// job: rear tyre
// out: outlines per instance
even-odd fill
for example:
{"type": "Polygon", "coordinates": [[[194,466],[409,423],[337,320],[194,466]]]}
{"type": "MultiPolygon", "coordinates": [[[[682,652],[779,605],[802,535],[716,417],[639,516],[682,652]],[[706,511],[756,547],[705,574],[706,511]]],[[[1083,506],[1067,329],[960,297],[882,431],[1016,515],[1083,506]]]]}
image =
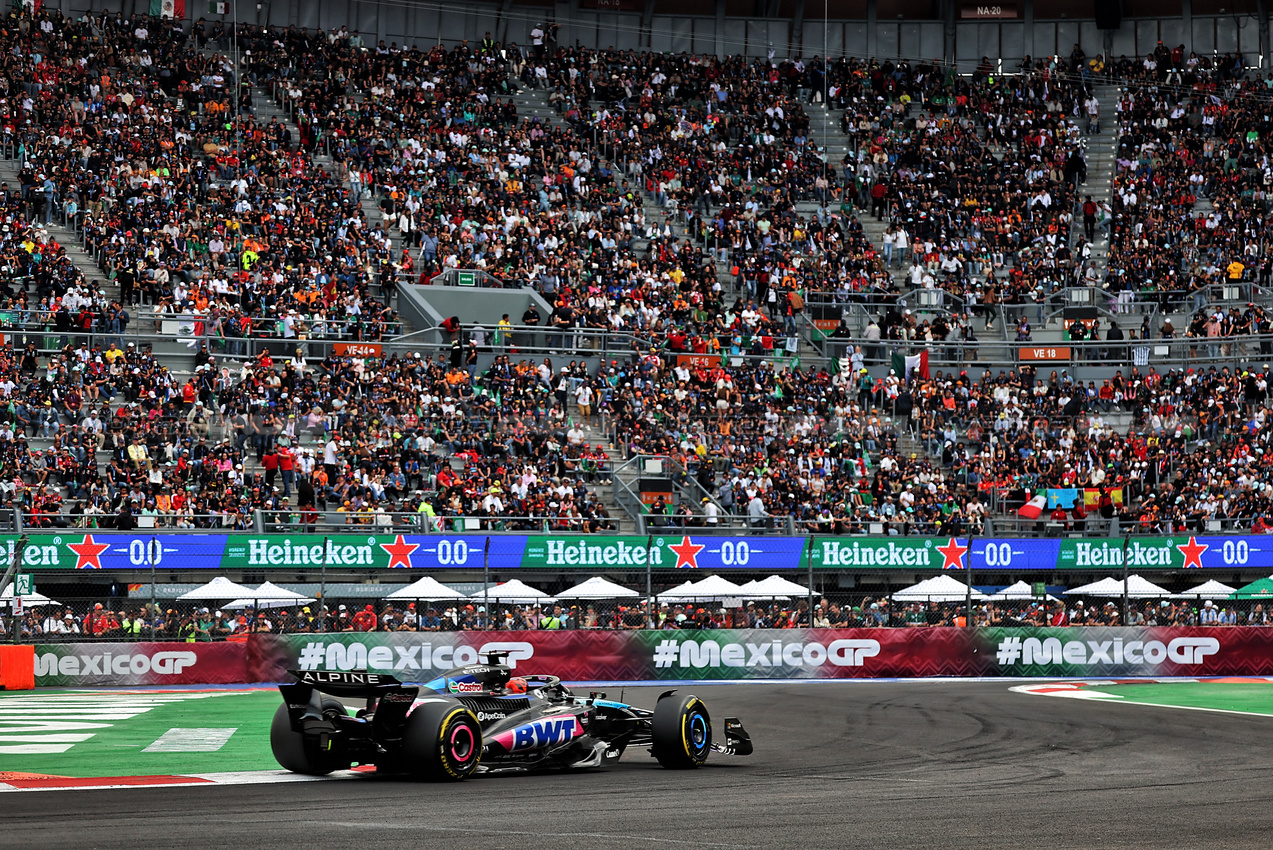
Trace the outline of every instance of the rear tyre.
{"type": "MultiPolygon", "coordinates": [[[[339,769],[348,769],[349,761],[342,763],[340,759],[329,753],[319,753],[315,744],[308,748],[302,734],[292,729],[286,705],[280,705],[276,711],[271,725],[270,738],[273,754],[282,768],[295,773],[310,775],[325,775],[339,769]]],[[[325,697],[321,702],[324,715],[337,714],[347,717],[347,711],[340,701],[325,697]]]]}
{"type": "Polygon", "coordinates": [[[710,716],[704,703],[694,695],[679,697],[673,695],[659,701],[654,711],[652,722],[652,753],[663,767],[671,769],[692,769],[701,766],[706,760],[711,749],[712,735],[710,716]]]}
{"type": "Polygon", "coordinates": [[[418,705],[408,717],[403,735],[403,766],[409,774],[418,778],[443,781],[461,781],[474,774],[480,762],[483,746],[482,731],[476,716],[467,708],[454,700],[439,698],[418,705]]]}

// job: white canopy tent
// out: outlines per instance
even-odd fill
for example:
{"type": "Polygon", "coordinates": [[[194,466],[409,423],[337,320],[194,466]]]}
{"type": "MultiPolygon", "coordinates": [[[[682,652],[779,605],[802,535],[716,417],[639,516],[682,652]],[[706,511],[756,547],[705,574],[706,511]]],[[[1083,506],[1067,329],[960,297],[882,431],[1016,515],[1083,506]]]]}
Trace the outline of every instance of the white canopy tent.
{"type": "Polygon", "coordinates": [[[315,601],[315,599],[281,587],[267,581],[254,591],[243,598],[237,599],[221,607],[228,609],[240,609],[251,607],[262,609],[271,608],[279,608],[295,605],[307,604],[315,601]]]}
{"type": "Polygon", "coordinates": [[[178,597],[178,601],[215,601],[229,599],[249,598],[255,592],[254,588],[238,584],[222,576],[218,576],[207,583],[178,597]]]}
{"type": "MultiPolygon", "coordinates": [[[[48,605],[56,605],[60,604],[38,592],[27,595],[23,595],[21,604],[25,607],[34,607],[48,605]]],[[[0,607],[8,607],[14,598],[14,586],[11,582],[0,596],[0,607]]]]}
{"type": "Polygon", "coordinates": [[[659,595],[659,601],[672,603],[705,600],[736,600],[746,597],[741,587],[735,583],[716,575],[712,575],[701,580],[678,587],[659,595]]]}
{"type": "MultiPolygon", "coordinates": [[[[1112,577],[1107,577],[1098,581],[1066,591],[1066,595],[1076,596],[1120,597],[1124,595],[1123,582],[1112,577]]],[[[1167,597],[1171,595],[1167,590],[1137,575],[1128,576],[1126,596],[1135,598],[1167,597]]]]}
{"type": "MultiPolygon", "coordinates": [[[[891,600],[902,602],[954,602],[966,600],[969,594],[968,585],[946,574],[942,574],[922,581],[912,586],[891,594],[891,600]]],[[[970,596],[974,600],[985,600],[987,596],[973,588],[970,596]]]]}
{"type": "Polygon", "coordinates": [[[1213,579],[1179,594],[1173,594],[1173,598],[1186,599],[1227,599],[1234,593],[1236,589],[1213,579]]]}
{"type": "Polygon", "coordinates": [[[470,596],[469,600],[480,601],[488,599],[494,602],[532,602],[537,603],[554,601],[554,597],[527,585],[516,578],[498,585],[486,591],[480,591],[470,596]]]}
{"type": "Polygon", "coordinates": [[[444,585],[432,577],[426,576],[386,595],[385,599],[395,599],[442,600],[467,598],[465,594],[444,585]]]}
{"type": "Polygon", "coordinates": [[[657,599],[660,604],[684,600],[682,594],[690,590],[693,586],[694,582],[687,580],[677,585],[657,595],[657,599]]]}
{"type": "Polygon", "coordinates": [[[636,598],[642,594],[599,576],[595,576],[556,595],[559,600],[603,600],[636,598]]]}
{"type": "MultiPolygon", "coordinates": [[[[1023,580],[1018,582],[990,595],[988,599],[994,601],[1005,601],[1018,600],[1023,601],[1038,600],[1031,585],[1023,580]]],[[[1051,601],[1058,601],[1057,597],[1047,595],[1046,600],[1051,601]]]]}
{"type": "Polygon", "coordinates": [[[740,587],[744,597],[750,599],[777,599],[806,598],[809,594],[808,588],[776,574],[760,580],[749,581],[740,587]]]}

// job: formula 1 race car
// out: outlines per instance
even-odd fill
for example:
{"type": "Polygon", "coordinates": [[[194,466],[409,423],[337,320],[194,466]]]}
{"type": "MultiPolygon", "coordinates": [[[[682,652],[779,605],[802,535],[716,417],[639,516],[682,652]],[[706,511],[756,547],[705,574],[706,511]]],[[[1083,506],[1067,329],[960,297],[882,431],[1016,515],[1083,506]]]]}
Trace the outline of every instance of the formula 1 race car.
{"type": "Polygon", "coordinates": [[[699,768],[711,752],[745,756],[753,752],[751,739],[737,718],[724,718],[724,745],[714,741],[711,717],[701,698],[669,690],[660,695],[653,711],[609,700],[604,693],[577,697],[554,676],[512,676],[512,669],[501,662],[507,653],[491,652],[486,663],[454,668],[421,688],[402,684],[392,676],[362,672],[292,672],[297,681],[279,686],[285,700],[275,713],[271,729],[272,752],[282,768],[302,774],[323,775],[359,764],[376,766],[377,772],[458,781],[475,774],[558,768],[590,768],[617,761],[629,746],[644,746],[667,769],[699,768]],[[335,696],[367,700],[365,707],[352,716],[335,696]]]}

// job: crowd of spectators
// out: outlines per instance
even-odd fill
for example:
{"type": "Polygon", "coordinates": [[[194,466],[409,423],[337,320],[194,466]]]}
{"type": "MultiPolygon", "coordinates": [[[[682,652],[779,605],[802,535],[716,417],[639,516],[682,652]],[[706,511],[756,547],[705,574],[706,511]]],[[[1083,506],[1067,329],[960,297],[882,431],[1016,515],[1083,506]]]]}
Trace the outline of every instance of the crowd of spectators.
{"type": "MultiPolygon", "coordinates": [[[[489,607],[478,600],[442,604],[406,602],[303,604],[287,608],[235,609],[167,602],[152,603],[134,600],[78,605],[49,605],[27,609],[19,619],[0,615],[0,635],[45,642],[97,640],[111,641],[150,640],[152,633],[159,640],[199,642],[244,640],[252,633],[324,633],[567,630],[662,630],[830,628],[923,628],[965,626],[969,609],[961,602],[901,602],[884,595],[839,594],[830,598],[818,595],[811,616],[808,602],[752,602],[736,607],[721,607],[719,602],[656,604],[649,615],[645,603],[596,602],[512,605],[492,603],[489,607]]],[[[977,602],[973,608],[973,625],[996,627],[1122,626],[1120,603],[1093,598],[1088,600],[1052,601],[977,602]]],[[[1138,599],[1129,601],[1127,624],[1141,626],[1273,626],[1273,615],[1262,602],[1138,599]]]]}
{"type": "Polygon", "coordinates": [[[211,338],[267,337],[375,340],[394,333],[395,320],[375,282],[396,256],[384,229],[369,228],[360,206],[344,190],[341,180],[319,166],[304,148],[294,150],[289,127],[275,119],[263,124],[252,116],[252,89],[224,53],[200,50],[179,21],[104,13],[73,20],[45,11],[34,26],[24,17],[1,28],[4,143],[20,163],[19,186],[10,187],[28,221],[63,224],[79,237],[119,296],[112,301],[80,275],[34,268],[39,304],[28,298],[27,309],[68,307],[77,328],[111,334],[126,329],[133,307],[196,319],[211,338]]]}
{"type": "MultiPolygon", "coordinates": [[[[1109,379],[1080,385],[1067,374],[972,369],[875,377],[864,370],[879,341],[958,342],[975,354],[977,328],[1009,317],[1023,341],[1054,291],[1077,281],[1107,287],[1116,306],[1125,292],[1200,293],[1212,282],[1266,283],[1264,110],[1232,60],[1186,60],[1169,51],[1140,63],[1074,55],[1022,63],[1015,74],[956,75],[931,63],[675,56],[554,45],[373,46],[348,30],[239,28],[240,68],[226,55],[227,29],[100,12],[76,21],[46,11],[0,25],[3,143],[21,163],[20,185],[0,188],[0,315],[60,332],[60,351],[0,350],[8,414],[0,414],[0,493],[35,525],[246,527],[256,509],[309,528],[328,510],[351,524],[388,525],[402,512],[433,528],[451,516],[475,516],[511,528],[614,529],[594,485],[607,483],[612,452],[666,454],[723,509],[761,524],[788,515],[803,529],[824,533],[953,534],[982,531],[987,516],[1012,511],[1037,488],[1098,488],[1104,514],[1148,531],[1202,528],[1214,518],[1267,528],[1267,368],[1159,372],[1129,363],[1124,340],[1193,337],[1199,355],[1230,355],[1228,338],[1270,329],[1254,288],[1247,308],[1196,311],[1174,324],[1072,328],[1108,342],[1109,379]],[[520,317],[566,354],[589,354],[590,331],[627,334],[631,353],[592,365],[519,355],[526,331],[468,332],[467,354],[306,357],[308,339],[380,340],[395,333],[392,290],[459,268],[481,269],[508,285],[531,284],[553,309],[520,317]],[[1091,86],[1096,78],[1124,80],[1108,279],[1096,280],[1075,221],[1085,177],[1081,138],[1099,128],[1091,86]],[[75,331],[123,335],[141,307],[199,322],[212,347],[199,348],[194,375],[174,375],[144,346],[79,343],[75,331]],[[808,295],[879,306],[861,341],[839,335],[849,369],[794,365],[808,295]],[[78,232],[109,282],[86,279],[49,234],[55,220],[78,232]],[[853,153],[829,163],[809,114],[830,107],[853,153]],[[941,290],[950,312],[922,322],[895,300],[905,287],[941,290]],[[294,356],[246,356],[235,340],[258,335],[297,340],[294,356]],[[523,87],[545,92],[560,121],[522,118],[513,99],[523,87]],[[261,91],[285,104],[296,125],[255,117],[261,91]],[[859,222],[870,215],[889,225],[881,245],[872,245],[859,222]],[[369,226],[363,196],[378,204],[385,222],[369,226]]],[[[714,519],[685,502],[655,524],[710,524],[714,519]]]]}

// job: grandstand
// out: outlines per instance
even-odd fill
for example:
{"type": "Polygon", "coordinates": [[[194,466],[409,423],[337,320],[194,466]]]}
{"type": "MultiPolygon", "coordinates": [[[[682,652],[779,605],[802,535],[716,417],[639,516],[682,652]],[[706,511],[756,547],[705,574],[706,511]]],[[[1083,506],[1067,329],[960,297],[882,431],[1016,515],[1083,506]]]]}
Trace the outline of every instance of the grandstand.
{"type": "Polygon", "coordinates": [[[640,9],[274,3],[236,20],[191,8],[183,19],[29,6],[0,24],[4,278],[0,496],[20,527],[260,528],[261,524],[621,531],[687,526],[772,532],[923,534],[1267,530],[1272,490],[1268,470],[1269,301],[1266,12],[1125,4],[1126,21],[1087,21],[1067,6],[1028,1],[992,19],[956,5],[717,4],[666,9],[653,0],[640,9]],[[1041,516],[1030,500],[1057,492],[1041,516]]]}

